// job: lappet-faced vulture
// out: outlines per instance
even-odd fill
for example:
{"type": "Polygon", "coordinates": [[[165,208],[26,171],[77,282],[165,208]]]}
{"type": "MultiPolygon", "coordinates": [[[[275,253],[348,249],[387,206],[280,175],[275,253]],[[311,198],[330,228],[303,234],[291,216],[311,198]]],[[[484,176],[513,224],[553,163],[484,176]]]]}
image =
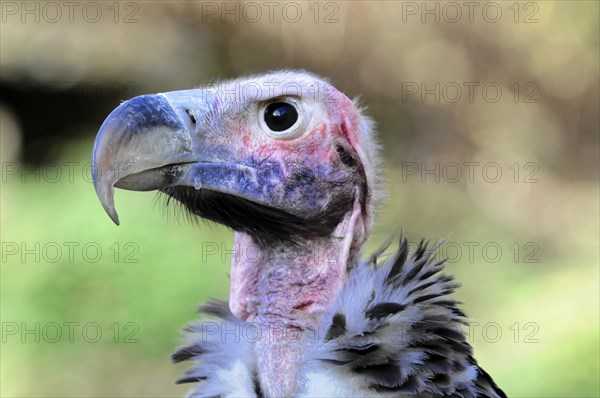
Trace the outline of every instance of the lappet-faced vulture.
{"type": "Polygon", "coordinates": [[[477,363],[462,327],[468,320],[450,295],[458,287],[452,277],[442,273],[443,265],[423,241],[411,251],[406,239],[401,239],[396,253],[385,257],[380,250],[368,260],[361,260],[361,249],[372,230],[375,208],[380,196],[378,157],[372,123],[355,103],[324,80],[306,72],[282,71],[224,82],[202,88],[135,97],[119,105],[104,122],[96,139],[93,155],[94,187],[107,213],[118,224],[113,198],[115,187],[132,190],[158,190],[196,216],[223,224],[235,231],[229,302],[213,301],[201,307],[201,312],[214,319],[187,326],[188,342],[171,357],[176,362],[192,359],[194,365],[178,382],[198,382],[189,395],[193,397],[263,396],[268,397],[334,396],[339,397],[505,397],[490,377],[477,363]]]}

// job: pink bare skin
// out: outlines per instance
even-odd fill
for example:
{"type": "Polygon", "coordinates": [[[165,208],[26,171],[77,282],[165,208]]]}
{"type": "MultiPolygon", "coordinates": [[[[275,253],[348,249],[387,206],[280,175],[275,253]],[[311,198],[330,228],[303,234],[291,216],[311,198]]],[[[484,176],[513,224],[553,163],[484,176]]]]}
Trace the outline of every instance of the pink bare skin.
{"type": "Polygon", "coordinates": [[[340,238],[325,238],[309,241],[296,248],[282,248],[273,252],[258,247],[247,234],[236,233],[236,249],[240,251],[233,254],[231,281],[230,307],[235,315],[248,322],[252,322],[260,328],[262,335],[256,344],[259,372],[263,377],[261,381],[262,388],[272,396],[290,396],[298,392],[300,381],[296,375],[301,366],[307,340],[306,333],[317,332],[316,315],[326,310],[334,297],[341,288],[345,280],[348,257],[354,255],[351,245],[353,233],[346,229],[356,225],[357,216],[350,215],[338,228],[335,235],[340,238]],[[249,259],[248,252],[253,252],[249,259]]]}

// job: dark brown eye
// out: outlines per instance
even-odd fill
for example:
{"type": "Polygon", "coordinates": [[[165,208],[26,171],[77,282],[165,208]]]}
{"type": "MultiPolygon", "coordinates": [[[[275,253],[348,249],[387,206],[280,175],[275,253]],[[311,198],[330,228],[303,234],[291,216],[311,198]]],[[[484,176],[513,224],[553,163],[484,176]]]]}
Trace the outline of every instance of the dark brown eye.
{"type": "Polygon", "coordinates": [[[275,102],[268,105],[265,111],[264,118],[265,122],[269,129],[276,132],[285,131],[294,125],[298,119],[298,112],[294,106],[286,102],[275,102]]]}

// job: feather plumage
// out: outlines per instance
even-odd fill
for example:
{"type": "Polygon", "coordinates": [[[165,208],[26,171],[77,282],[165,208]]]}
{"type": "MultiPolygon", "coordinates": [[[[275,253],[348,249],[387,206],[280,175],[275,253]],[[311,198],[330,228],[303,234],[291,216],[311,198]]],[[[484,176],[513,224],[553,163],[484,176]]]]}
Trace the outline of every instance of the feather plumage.
{"type": "MultiPolygon", "coordinates": [[[[435,261],[432,251],[423,240],[413,253],[408,254],[408,240],[402,239],[396,254],[381,261],[383,250],[376,256],[351,268],[345,284],[328,312],[320,315],[317,329],[303,331],[302,338],[309,341],[305,353],[301,396],[446,397],[506,397],[487,373],[480,368],[472,356],[472,351],[462,327],[468,321],[456,302],[449,296],[459,285],[449,276],[442,273],[444,266],[443,261],[435,261]]],[[[215,301],[201,307],[201,312],[218,318],[217,322],[204,322],[188,327],[190,345],[185,346],[173,355],[174,362],[189,359],[194,361],[194,367],[183,376],[183,381],[200,381],[198,388],[191,393],[190,397],[233,396],[242,392],[248,396],[261,396],[261,391],[256,382],[256,356],[254,344],[256,336],[249,336],[247,331],[260,327],[235,318],[230,312],[226,302],[215,301]]]]}

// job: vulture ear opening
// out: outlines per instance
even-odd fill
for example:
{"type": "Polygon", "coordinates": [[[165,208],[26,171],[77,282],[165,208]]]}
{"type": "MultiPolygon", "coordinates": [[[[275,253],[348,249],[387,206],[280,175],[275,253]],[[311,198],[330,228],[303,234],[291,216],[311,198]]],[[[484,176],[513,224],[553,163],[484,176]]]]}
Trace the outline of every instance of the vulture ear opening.
{"type": "Polygon", "coordinates": [[[333,235],[343,240],[343,244],[342,249],[339,253],[340,258],[338,260],[348,264],[349,256],[351,250],[360,248],[367,239],[370,231],[370,225],[368,225],[369,220],[364,217],[363,206],[361,202],[359,189],[357,187],[355,194],[353,207],[351,211],[347,213],[342,221],[338,225],[333,235]]]}
{"type": "Polygon", "coordinates": [[[337,154],[341,162],[345,165],[351,168],[353,168],[357,167],[357,162],[355,158],[348,152],[348,150],[341,145],[338,145],[336,149],[337,154]]]}
{"type": "Polygon", "coordinates": [[[377,171],[379,168],[380,158],[380,147],[376,140],[374,132],[375,128],[374,123],[369,117],[364,114],[357,100],[353,100],[352,105],[357,111],[354,117],[344,117],[340,126],[342,134],[353,149],[345,154],[338,149],[338,155],[343,163],[348,165],[354,162],[357,172],[361,173],[364,179],[364,183],[362,187],[362,201],[363,221],[365,233],[365,241],[371,231],[374,221],[376,208],[380,201],[382,196],[382,181],[377,171]]]}

